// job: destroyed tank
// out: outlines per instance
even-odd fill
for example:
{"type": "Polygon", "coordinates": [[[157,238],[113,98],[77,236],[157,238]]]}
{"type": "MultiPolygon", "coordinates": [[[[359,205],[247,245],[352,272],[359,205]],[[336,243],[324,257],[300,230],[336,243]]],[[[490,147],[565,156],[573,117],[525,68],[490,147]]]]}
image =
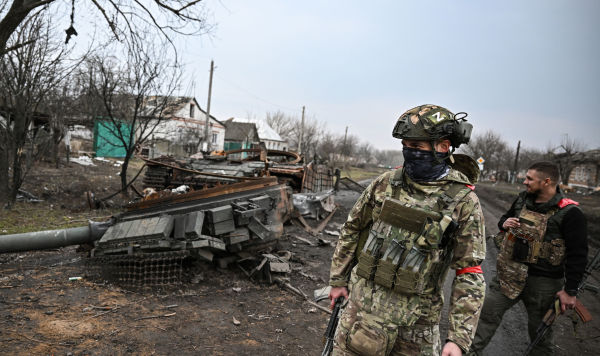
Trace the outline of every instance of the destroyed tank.
{"type": "Polygon", "coordinates": [[[240,182],[182,194],[165,196],[128,205],[125,212],[114,216],[107,222],[90,222],[89,226],[57,230],[0,236],[0,253],[45,249],[79,244],[92,243],[91,259],[104,275],[122,282],[138,284],[169,284],[181,278],[182,264],[185,259],[195,258],[218,263],[222,267],[243,257],[244,253],[260,251],[272,246],[283,233],[283,224],[290,216],[293,210],[290,186],[278,183],[275,177],[247,178],[240,182]]]}
{"type": "Polygon", "coordinates": [[[288,184],[295,193],[322,192],[333,188],[335,176],[339,179],[339,171],[313,161],[304,164],[300,163],[302,157],[294,152],[254,148],[225,151],[218,155],[208,155],[201,158],[193,158],[177,159],[171,156],[161,156],[153,159],[143,158],[147,167],[143,179],[144,187],[158,190],[171,189],[185,184],[193,189],[203,189],[217,185],[234,183],[236,177],[254,177],[273,176],[277,177],[279,182],[288,184]]]}

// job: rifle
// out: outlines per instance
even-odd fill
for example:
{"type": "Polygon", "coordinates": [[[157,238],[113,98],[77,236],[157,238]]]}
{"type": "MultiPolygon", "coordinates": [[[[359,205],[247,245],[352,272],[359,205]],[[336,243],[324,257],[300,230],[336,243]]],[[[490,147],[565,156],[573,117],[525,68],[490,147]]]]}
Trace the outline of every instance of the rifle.
{"type": "Polygon", "coordinates": [[[338,297],[335,301],[334,307],[326,330],[324,336],[325,345],[323,350],[321,356],[327,356],[331,355],[333,349],[334,337],[337,327],[342,306],[344,301],[344,297],[338,297]]]}
{"type": "MultiPolygon", "coordinates": [[[[555,298],[552,304],[544,316],[536,331],[536,337],[529,345],[524,355],[527,356],[531,351],[542,339],[546,334],[556,319],[561,313],[561,306],[559,298],[555,298]]],[[[583,277],[578,287],[578,291],[590,290],[597,294],[600,288],[587,282],[587,279],[593,271],[600,269],[600,249],[586,267],[583,277]]],[[[591,314],[580,301],[576,298],[575,311],[580,318],[585,323],[592,320],[591,314]]]]}

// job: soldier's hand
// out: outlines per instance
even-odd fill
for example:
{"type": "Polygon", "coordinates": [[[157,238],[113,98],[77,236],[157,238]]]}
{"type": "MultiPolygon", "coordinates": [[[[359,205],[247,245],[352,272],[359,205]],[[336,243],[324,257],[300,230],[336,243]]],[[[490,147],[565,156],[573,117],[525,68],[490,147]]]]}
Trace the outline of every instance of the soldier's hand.
{"type": "Polygon", "coordinates": [[[516,228],[520,227],[520,223],[518,218],[512,217],[510,218],[509,218],[503,223],[503,227],[506,231],[507,230],[510,228],[516,228]]]}
{"type": "Polygon", "coordinates": [[[330,304],[330,309],[333,309],[335,304],[335,300],[342,295],[347,301],[348,297],[348,291],[346,287],[332,287],[329,294],[330,304]]]}
{"type": "Polygon", "coordinates": [[[571,296],[568,294],[563,290],[556,292],[556,294],[560,301],[562,314],[563,313],[568,309],[572,309],[575,307],[576,301],[576,296],[571,296]]]}
{"type": "Polygon", "coordinates": [[[444,345],[441,356],[462,356],[462,351],[458,345],[453,342],[449,341],[444,345]]]}

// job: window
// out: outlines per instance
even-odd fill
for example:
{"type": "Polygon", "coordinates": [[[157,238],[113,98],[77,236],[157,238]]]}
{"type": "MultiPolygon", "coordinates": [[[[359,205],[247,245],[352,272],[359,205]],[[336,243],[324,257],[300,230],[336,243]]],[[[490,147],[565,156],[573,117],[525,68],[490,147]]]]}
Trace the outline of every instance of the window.
{"type": "Polygon", "coordinates": [[[217,133],[213,133],[212,136],[212,142],[210,143],[215,144],[217,143],[217,139],[218,135],[217,133]]]}
{"type": "Polygon", "coordinates": [[[577,181],[582,182],[587,181],[589,177],[589,173],[586,168],[588,168],[584,166],[579,166],[575,168],[574,180],[577,181]]]}
{"type": "Polygon", "coordinates": [[[190,118],[194,118],[195,110],[195,106],[192,102],[192,104],[190,104],[189,114],[190,118]]]}

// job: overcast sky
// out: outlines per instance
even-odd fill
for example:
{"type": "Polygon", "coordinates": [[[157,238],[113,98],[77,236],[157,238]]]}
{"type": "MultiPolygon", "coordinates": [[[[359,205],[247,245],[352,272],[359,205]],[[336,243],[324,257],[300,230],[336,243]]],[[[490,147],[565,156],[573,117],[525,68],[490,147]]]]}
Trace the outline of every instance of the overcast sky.
{"type": "Polygon", "coordinates": [[[600,121],[597,108],[600,101],[600,1],[595,0],[415,1],[343,1],[207,0],[207,4],[213,13],[216,27],[211,37],[186,38],[181,49],[187,68],[187,78],[193,82],[186,92],[195,95],[202,107],[206,106],[210,60],[216,61],[211,112],[219,119],[253,116],[264,117],[266,112],[281,111],[299,117],[304,104],[308,116],[327,123],[329,131],[342,133],[347,125],[350,132],[382,149],[399,148],[399,141],[390,136],[398,115],[410,108],[427,102],[442,105],[454,112],[466,111],[477,135],[491,129],[498,133],[514,147],[519,139],[525,147],[547,148],[551,143],[557,145],[565,134],[585,143],[588,148],[600,148],[600,121]]]}

